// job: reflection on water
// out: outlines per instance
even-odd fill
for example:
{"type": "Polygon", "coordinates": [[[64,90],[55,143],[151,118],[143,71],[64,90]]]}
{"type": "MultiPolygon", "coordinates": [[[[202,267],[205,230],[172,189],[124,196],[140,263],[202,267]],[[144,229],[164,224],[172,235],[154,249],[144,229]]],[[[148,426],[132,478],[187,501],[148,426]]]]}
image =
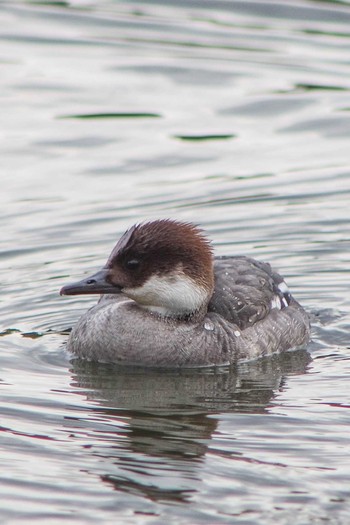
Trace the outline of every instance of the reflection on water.
{"type": "Polygon", "coordinates": [[[263,412],[272,396],[274,390],[283,389],[284,375],[304,373],[311,358],[306,349],[272,356],[271,358],[240,364],[237,369],[224,368],[193,371],[149,370],[145,372],[144,368],[122,367],[94,363],[76,359],[72,361],[73,386],[79,386],[88,399],[96,401],[108,412],[108,406],[118,407],[123,411],[143,411],[167,417],[169,410],[172,416],[178,412],[181,417],[185,410],[196,413],[200,411],[208,412],[225,411],[263,412]]]}
{"type": "MultiPolygon", "coordinates": [[[[218,426],[217,414],[224,412],[252,413],[261,414],[267,410],[276,393],[283,390],[287,375],[304,374],[311,359],[306,350],[284,354],[242,365],[237,369],[224,369],[200,371],[166,371],[125,368],[76,360],[72,361],[73,386],[81,388],[81,394],[94,404],[92,422],[77,421],[77,428],[85,428],[93,444],[90,448],[90,453],[108,462],[108,471],[100,478],[112,484],[116,490],[141,493],[152,501],[187,501],[189,493],[195,492],[188,481],[184,490],[169,488],[169,480],[163,479],[169,471],[188,480],[200,479],[200,459],[206,455],[218,426]],[[149,475],[154,477],[152,482],[146,479],[149,475]],[[154,478],[157,471],[159,478],[154,478]]],[[[69,421],[69,433],[75,428],[69,421]]]]}
{"type": "Polygon", "coordinates": [[[350,302],[347,286],[350,266],[349,214],[350,2],[313,1],[129,0],[72,0],[66,2],[3,0],[0,13],[1,113],[3,125],[1,142],[0,331],[1,446],[0,513],[3,523],[160,523],[189,524],[248,523],[252,525],[323,523],[349,524],[349,358],[350,302]],[[294,294],[313,315],[313,340],[307,352],[299,352],[243,365],[237,370],[170,372],[127,370],[73,360],[65,352],[67,333],[81,313],[95,301],[87,297],[59,298],[58,291],[63,284],[101,267],[120,235],[135,221],[169,216],[201,224],[210,234],[217,254],[244,254],[272,262],[284,274],[294,294]]]}

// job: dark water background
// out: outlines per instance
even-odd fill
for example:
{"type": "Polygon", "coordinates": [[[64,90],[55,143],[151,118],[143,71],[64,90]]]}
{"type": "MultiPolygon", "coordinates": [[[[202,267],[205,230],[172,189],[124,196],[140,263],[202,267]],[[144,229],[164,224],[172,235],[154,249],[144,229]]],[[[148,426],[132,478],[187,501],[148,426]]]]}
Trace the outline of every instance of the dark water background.
{"type": "Polygon", "coordinates": [[[350,2],[310,1],[114,1],[28,2],[0,1],[1,230],[0,241],[1,318],[0,359],[0,521],[7,524],[36,523],[225,524],[350,524],[349,359],[350,296],[349,292],[350,144],[350,2]],[[210,233],[218,254],[242,253],[272,262],[285,276],[294,293],[314,316],[313,340],[308,352],[302,351],[243,365],[236,371],[162,372],[119,370],[109,366],[71,361],[65,351],[66,331],[95,299],[58,297],[60,286],[100,267],[120,234],[135,221],[168,216],[199,223],[210,233]]]}

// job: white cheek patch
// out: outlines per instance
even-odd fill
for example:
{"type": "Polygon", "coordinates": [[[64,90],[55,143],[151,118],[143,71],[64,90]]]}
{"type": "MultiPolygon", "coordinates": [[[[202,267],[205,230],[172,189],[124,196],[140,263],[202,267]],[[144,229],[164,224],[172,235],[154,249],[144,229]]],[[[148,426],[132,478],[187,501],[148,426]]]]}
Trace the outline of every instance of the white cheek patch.
{"type": "Polygon", "coordinates": [[[123,289],[123,293],[134,300],[141,306],[149,310],[165,316],[179,316],[189,314],[199,310],[208,300],[208,291],[204,288],[199,286],[191,279],[183,273],[176,272],[166,275],[153,275],[142,286],[135,288],[127,288],[123,289]]]}

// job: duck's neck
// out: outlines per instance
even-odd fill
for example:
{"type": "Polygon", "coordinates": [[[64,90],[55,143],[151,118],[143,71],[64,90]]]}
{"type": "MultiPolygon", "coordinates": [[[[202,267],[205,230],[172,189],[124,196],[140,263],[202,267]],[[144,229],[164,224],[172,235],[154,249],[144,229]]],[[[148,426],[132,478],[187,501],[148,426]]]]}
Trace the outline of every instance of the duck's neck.
{"type": "Polygon", "coordinates": [[[199,285],[192,279],[183,273],[176,273],[164,275],[152,275],[141,287],[123,289],[123,293],[137,302],[143,308],[164,318],[182,319],[197,316],[199,312],[205,310],[212,294],[212,290],[208,287],[199,285]]]}

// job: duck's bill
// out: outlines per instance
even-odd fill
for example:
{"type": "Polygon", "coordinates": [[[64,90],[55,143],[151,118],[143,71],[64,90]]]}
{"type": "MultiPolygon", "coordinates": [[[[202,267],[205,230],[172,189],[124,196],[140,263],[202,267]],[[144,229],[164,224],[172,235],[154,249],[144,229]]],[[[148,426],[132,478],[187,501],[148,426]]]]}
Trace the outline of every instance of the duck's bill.
{"type": "Polygon", "coordinates": [[[95,274],[87,278],[77,282],[64,286],[60,291],[60,295],[69,295],[92,294],[114,294],[121,293],[121,287],[109,283],[107,279],[109,271],[106,269],[102,269],[95,274]]]}

